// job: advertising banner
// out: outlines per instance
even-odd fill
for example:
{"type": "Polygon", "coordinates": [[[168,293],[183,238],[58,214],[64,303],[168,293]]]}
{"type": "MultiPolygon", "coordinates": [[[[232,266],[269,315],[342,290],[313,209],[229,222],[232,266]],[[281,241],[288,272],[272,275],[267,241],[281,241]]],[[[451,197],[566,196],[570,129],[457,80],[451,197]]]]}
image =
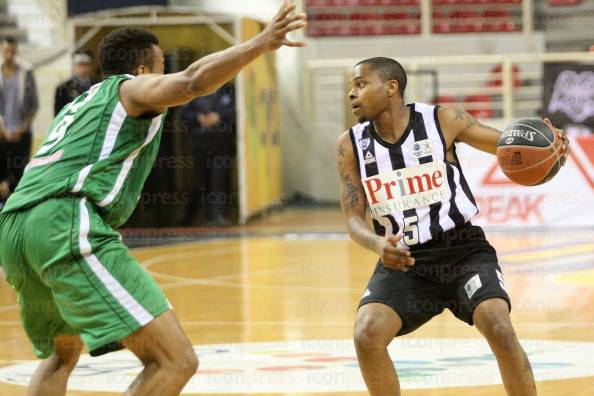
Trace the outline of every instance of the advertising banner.
{"type": "Polygon", "coordinates": [[[464,144],[458,144],[457,148],[464,173],[479,206],[479,213],[473,222],[485,226],[508,227],[543,226],[553,227],[594,226],[594,136],[580,136],[571,139],[571,153],[566,164],[553,179],[543,185],[528,187],[515,184],[504,175],[498,166],[496,157],[476,150],[464,144]]]}
{"type": "MultiPolygon", "coordinates": [[[[246,194],[241,212],[242,220],[280,201],[282,197],[282,168],[280,138],[280,112],[277,83],[275,55],[272,51],[259,57],[247,66],[242,72],[241,80],[243,97],[241,98],[245,111],[241,120],[243,133],[243,145],[239,148],[244,150],[242,154],[243,162],[239,164],[240,172],[244,172],[242,179],[245,184],[241,186],[242,194],[246,194]]],[[[245,41],[256,35],[266,26],[254,20],[241,19],[241,41],[245,41]]]]}
{"type": "Polygon", "coordinates": [[[543,85],[543,116],[550,118],[554,125],[564,128],[570,136],[594,134],[594,64],[555,63],[544,65],[543,85]]]}

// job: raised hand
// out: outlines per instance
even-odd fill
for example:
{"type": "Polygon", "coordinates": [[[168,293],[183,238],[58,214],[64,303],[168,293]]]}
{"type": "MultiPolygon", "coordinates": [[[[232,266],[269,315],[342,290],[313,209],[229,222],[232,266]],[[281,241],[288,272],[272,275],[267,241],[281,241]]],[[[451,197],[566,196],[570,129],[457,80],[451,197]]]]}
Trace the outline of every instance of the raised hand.
{"type": "Polygon", "coordinates": [[[286,38],[287,33],[306,27],[307,14],[303,13],[296,15],[292,13],[295,9],[296,5],[288,0],[284,0],[283,4],[269,25],[255,38],[264,49],[269,51],[278,49],[282,46],[297,47],[301,47],[305,46],[305,42],[293,42],[286,38]]]}

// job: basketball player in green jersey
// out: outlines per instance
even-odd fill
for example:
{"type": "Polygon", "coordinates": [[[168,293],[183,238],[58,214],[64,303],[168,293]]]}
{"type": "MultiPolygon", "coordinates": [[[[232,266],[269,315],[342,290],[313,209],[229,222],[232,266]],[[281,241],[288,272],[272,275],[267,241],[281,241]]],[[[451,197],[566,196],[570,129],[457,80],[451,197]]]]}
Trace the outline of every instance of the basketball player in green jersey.
{"type": "Polygon", "coordinates": [[[44,359],[32,377],[27,395],[65,395],[68,378],[78,360],[84,342],[92,355],[100,355],[125,346],[133,352],[144,365],[144,369],[128,388],[127,395],[177,395],[196,371],[198,362],[192,346],[175,317],[167,300],[155,282],[129,254],[115,229],[125,222],[134,209],[157,153],[164,115],[168,107],[185,104],[195,97],[209,93],[231,79],[246,65],[261,54],[286,46],[303,46],[304,43],[288,41],[286,34],[305,26],[305,14],[293,15],[295,5],[285,1],[269,26],[251,40],[198,60],[182,72],[164,75],[164,59],[156,37],[145,29],[125,28],[110,33],[100,45],[100,62],[105,79],[65,107],[53,121],[48,137],[28,166],[24,176],[0,215],[0,262],[9,282],[18,294],[22,323],[38,357],[44,359]]]}

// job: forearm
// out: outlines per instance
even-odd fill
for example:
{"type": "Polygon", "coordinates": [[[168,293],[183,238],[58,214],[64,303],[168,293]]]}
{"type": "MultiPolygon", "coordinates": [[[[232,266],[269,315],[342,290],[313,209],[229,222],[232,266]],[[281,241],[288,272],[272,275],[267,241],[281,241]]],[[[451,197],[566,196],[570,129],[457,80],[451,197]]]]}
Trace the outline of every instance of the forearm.
{"type": "Polygon", "coordinates": [[[486,142],[483,142],[475,144],[474,147],[479,150],[487,153],[495,155],[496,154],[497,146],[497,141],[490,141],[486,142]]]}
{"type": "Polygon", "coordinates": [[[347,225],[348,233],[352,240],[361,246],[371,251],[376,252],[377,244],[380,239],[380,237],[371,230],[365,221],[365,220],[358,216],[350,216],[347,225]]]}
{"type": "Polygon", "coordinates": [[[456,118],[449,121],[453,123],[452,129],[459,131],[457,139],[479,150],[492,154],[496,154],[497,145],[502,132],[497,129],[482,123],[475,119],[469,114],[458,109],[456,112],[456,118]],[[463,119],[461,121],[458,116],[459,116],[463,119]]]}
{"type": "Polygon", "coordinates": [[[264,47],[259,44],[257,40],[253,39],[221,51],[204,57],[190,65],[184,72],[190,80],[190,88],[193,96],[203,96],[212,92],[235,77],[243,67],[265,52],[264,47]]]}

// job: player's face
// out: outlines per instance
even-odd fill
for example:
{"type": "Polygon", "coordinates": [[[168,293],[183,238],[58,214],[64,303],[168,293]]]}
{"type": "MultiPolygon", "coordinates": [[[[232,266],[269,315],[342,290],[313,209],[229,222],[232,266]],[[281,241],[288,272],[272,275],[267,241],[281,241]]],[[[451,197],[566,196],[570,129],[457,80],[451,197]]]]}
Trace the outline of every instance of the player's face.
{"type": "Polygon", "coordinates": [[[363,122],[372,119],[386,108],[388,103],[388,99],[385,88],[385,83],[366,63],[355,67],[352,72],[351,85],[351,89],[348,93],[353,114],[358,118],[359,122],[363,122]]]}

